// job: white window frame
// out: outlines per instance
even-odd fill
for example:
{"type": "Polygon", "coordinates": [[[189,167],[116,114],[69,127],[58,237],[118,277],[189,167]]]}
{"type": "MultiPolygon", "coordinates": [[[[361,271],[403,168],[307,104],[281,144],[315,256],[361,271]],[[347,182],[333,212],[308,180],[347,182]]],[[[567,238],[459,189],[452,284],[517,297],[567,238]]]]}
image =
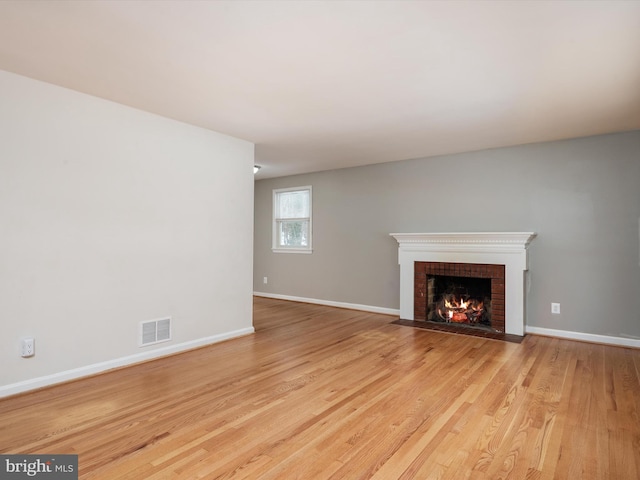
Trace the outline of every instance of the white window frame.
{"type": "Polygon", "coordinates": [[[309,184],[308,186],[273,189],[272,206],[272,251],[275,253],[288,253],[311,254],[313,250],[312,249],[313,228],[312,227],[312,208],[313,204],[312,195],[312,188],[309,184]],[[276,217],[278,202],[278,194],[296,191],[309,191],[309,217],[300,217],[300,220],[307,220],[309,224],[308,242],[308,246],[304,247],[290,247],[278,245],[278,221],[285,220],[276,217]]]}

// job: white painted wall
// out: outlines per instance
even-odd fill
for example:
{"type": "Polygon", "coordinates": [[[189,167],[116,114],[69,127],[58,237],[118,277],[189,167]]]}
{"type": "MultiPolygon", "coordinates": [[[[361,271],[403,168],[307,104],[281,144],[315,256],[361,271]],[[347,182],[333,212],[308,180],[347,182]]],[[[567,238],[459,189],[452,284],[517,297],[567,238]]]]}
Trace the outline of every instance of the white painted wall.
{"type": "Polygon", "coordinates": [[[0,396],[226,338],[252,332],[253,148],[254,144],[0,70],[0,396]],[[173,317],[173,339],[168,343],[139,348],[137,342],[138,322],[168,316],[173,317]],[[36,337],[36,356],[26,359],[19,357],[19,339],[27,335],[36,337]]]}

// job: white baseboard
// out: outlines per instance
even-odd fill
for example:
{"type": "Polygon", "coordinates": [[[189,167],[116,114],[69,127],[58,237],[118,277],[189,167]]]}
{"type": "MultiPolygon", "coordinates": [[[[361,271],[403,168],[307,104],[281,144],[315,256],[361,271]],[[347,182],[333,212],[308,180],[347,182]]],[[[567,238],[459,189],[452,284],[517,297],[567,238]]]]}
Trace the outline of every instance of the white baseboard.
{"type": "Polygon", "coordinates": [[[601,335],[591,334],[579,332],[568,331],[529,326],[526,326],[525,331],[527,333],[539,335],[595,343],[636,348],[640,348],[640,339],[627,338],[621,337],[601,335]]]}
{"type": "Polygon", "coordinates": [[[399,316],[399,309],[393,309],[389,308],[357,304],[356,304],[309,298],[259,292],[254,292],[255,296],[306,303],[315,304],[363,311],[391,315],[395,315],[399,316]]]}
{"type": "Polygon", "coordinates": [[[116,368],[127,366],[208,345],[234,338],[254,333],[255,331],[253,327],[241,329],[164,347],[128,356],[102,362],[19,382],[0,387],[0,398],[76,379],[92,375],[116,368]]]}

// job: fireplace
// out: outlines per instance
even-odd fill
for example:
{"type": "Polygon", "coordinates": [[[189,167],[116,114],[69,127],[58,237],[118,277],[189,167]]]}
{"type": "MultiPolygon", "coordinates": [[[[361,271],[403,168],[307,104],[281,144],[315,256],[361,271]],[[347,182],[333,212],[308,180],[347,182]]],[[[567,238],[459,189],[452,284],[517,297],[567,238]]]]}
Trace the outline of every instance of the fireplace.
{"type": "Polygon", "coordinates": [[[504,333],[505,323],[505,265],[470,264],[445,262],[414,262],[414,320],[457,324],[461,326],[486,329],[495,332],[504,333]]]}
{"type": "Polygon", "coordinates": [[[436,313],[438,306],[448,300],[451,306],[439,309],[451,320],[447,323],[459,323],[470,327],[485,328],[498,332],[520,336],[524,334],[529,244],[536,235],[531,232],[482,232],[478,233],[390,233],[399,243],[398,258],[400,266],[400,319],[418,322],[425,322],[443,316],[436,313]],[[475,291],[487,286],[487,280],[490,286],[490,294],[475,291]],[[445,287],[436,284],[438,276],[450,278],[444,279],[445,287]],[[472,308],[461,304],[470,299],[476,302],[472,308]],[[483,302],[484,314],[478,315],[479,302],[483,302]],[[469,282],[474,277],[478,282],[469,282]],[[457,294],[459,298],[450,298],[457,294]]]}

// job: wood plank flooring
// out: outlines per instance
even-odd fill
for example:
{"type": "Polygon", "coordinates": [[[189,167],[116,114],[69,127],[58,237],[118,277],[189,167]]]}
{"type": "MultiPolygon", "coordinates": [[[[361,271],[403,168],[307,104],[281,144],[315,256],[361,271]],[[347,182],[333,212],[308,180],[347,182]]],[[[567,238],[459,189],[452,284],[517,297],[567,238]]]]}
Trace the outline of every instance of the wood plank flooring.
{"type": "Polygon", "coordinates": [[[81,479],[378,479],[640,479],[640,351],[529,335],[519,344],[431,331],[391,324],[395,317],[321,306],[254,298],[255,334],[159,360],[0,401],[0,453],[78,453],[81,479]]]}

